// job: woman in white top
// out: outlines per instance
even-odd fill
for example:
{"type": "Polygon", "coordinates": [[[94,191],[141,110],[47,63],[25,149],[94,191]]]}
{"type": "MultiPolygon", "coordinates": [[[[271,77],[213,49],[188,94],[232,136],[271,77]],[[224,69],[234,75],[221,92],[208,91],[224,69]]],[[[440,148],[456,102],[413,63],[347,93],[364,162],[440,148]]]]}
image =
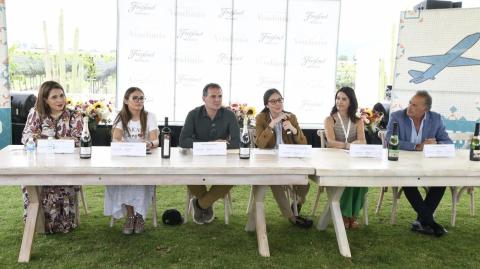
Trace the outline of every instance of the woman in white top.
{"type": "MultiPolygon", "coordinates": [[[[122,109],[114,120],[112,127],[112,142],[145,142],[148,150],[158,147],[158,127],[155,115],[144,110],[144,103],[145,99],[143,91],[136,87],[131,87],[126,92],[124,96],[122,109]]],[[[144,230],[144,222],[148,209],[151,204],[154,190],[154,186],[143,186],[132,185],[128,186],[106,186],[105,197],[104,214],[117,219],[124,217],[126,213],[126,218],[123,229],[123,234],[142,233],[144,230]]]]}

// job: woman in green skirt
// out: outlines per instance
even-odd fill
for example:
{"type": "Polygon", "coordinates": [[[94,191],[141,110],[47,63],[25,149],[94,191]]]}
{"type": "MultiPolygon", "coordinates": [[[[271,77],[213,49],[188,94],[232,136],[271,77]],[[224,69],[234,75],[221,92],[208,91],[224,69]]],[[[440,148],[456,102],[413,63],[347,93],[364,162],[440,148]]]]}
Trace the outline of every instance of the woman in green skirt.
{"type": "MultiPolygon", "coordinates": [[[[327,147],[341,149],[349,150],[351,144],[366,144],[364,129],[364,125],[362,120],[356,116],[358,105],[354,90],[349,87],[343,87],[336,92],[335,99],[335,103],[330,114],[325,120],[324,124],[327,141],[327,147]]],[[[359,224],[357,218],[363,206],[364,200],[364,196],[369,189],[365,187],[346,187],[340,200],[340,205],[343,217],[345,228],[358,228],[359,224]]]]}

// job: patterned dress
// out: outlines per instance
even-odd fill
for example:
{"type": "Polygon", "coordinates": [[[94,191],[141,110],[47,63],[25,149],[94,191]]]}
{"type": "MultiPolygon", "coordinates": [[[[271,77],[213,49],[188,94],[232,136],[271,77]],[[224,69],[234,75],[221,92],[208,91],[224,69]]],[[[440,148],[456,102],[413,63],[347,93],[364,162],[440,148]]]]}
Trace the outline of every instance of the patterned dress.
{"type": "MultiPolygon", "coordinates": [[[[61,232],[66,233],[70,231],[75,227],[77,201],[76,200],[76,193],[79,189],[79,186],[43,186],[40,199],[43,207],[45,219],[45,233],[52,233],[61,232]]],[[[45,139],[49,137],[53,137],[57,139],[64,138],[69,138],[73,139],[78,147],[83,125],[82,115],[66,109],[57,120],[49,116],[43,119],[39,115],[33,107],[29,113],[25,127],[22,136],[22,142],[24,145],[29,138],[40,139],[45,139]]],[[[26,212],[29,202],[28,194],[26,190],[26,187],[22,186],[23,197],[24,201],[24,222],[27,218],[26,212]]]]}

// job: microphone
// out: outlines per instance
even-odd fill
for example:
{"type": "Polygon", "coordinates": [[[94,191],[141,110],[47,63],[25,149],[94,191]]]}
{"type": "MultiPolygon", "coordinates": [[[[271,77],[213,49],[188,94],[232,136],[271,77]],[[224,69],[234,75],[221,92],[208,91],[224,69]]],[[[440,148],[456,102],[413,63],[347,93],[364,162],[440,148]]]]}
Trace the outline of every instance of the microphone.
{"type": "MultiPolygon", "coordinates": [[[[290,136],[292,140],[293,144],[296,144],[295,139],[293,133],[290,129],[287,129],[286,132],[286,134],[290,136]]],[[[286,119],[282,119],[282,123],[286,121],[286,119]]]]}
{"type": "MultiPolygon", "coordinates": [[[[292,133],[293,132],[289,129],[286,130],[287,135],[291,135],[292,133]]],[[[286,121],[286,119],[282,119],[282,123],[286,121]]]]}

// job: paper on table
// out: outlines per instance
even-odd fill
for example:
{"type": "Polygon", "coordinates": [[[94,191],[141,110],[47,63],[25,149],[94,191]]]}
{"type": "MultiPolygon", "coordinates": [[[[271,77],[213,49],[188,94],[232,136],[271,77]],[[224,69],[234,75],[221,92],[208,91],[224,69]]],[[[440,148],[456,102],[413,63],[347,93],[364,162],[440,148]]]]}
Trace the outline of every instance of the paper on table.
{"type": "Polygon", "coordinates": [[[426,158],[445,157],[455,157],[455,148],[454,144],[425,144],[423,149],[424,155],[426,158]]]}
{"type": "Polygon", "coordinates": [[[279,157],[310,157],[312,153],[312,147],[311,145],[307,145],[287,144],[280,144],[278,149],[279,157]]]}
{"type": "Polygon", "coordinates": [[[74,140],[72,139],[52,139],[48,140],[44,139],[39,139],[37,142],[37,152],[40,153],[53,153],[60,154],[58,153],[65,154],[63,153],[70,154],[71,154],[75,152],[75,147],[74,140]]]}
{"type": "Polygon", "coordinates": [[[383,149],[382,145],[377,145],[357,144],[350,144],[349,156],[354,157],[360,157],[379,158],[383,158],[383,149]]]}
{"type": "Polygon", "coordinates": [[[227,155],[227,149],[226,142],[194,142],[193,145],[193,155],[201,155],[205,156],[218,155],[227,155]]]}
{"type": "Polygon", "coordinates": [[[146,156],[146,143],[140,142],[112,142],[111,145],[111,155],[114,156],[146,156]]]}

